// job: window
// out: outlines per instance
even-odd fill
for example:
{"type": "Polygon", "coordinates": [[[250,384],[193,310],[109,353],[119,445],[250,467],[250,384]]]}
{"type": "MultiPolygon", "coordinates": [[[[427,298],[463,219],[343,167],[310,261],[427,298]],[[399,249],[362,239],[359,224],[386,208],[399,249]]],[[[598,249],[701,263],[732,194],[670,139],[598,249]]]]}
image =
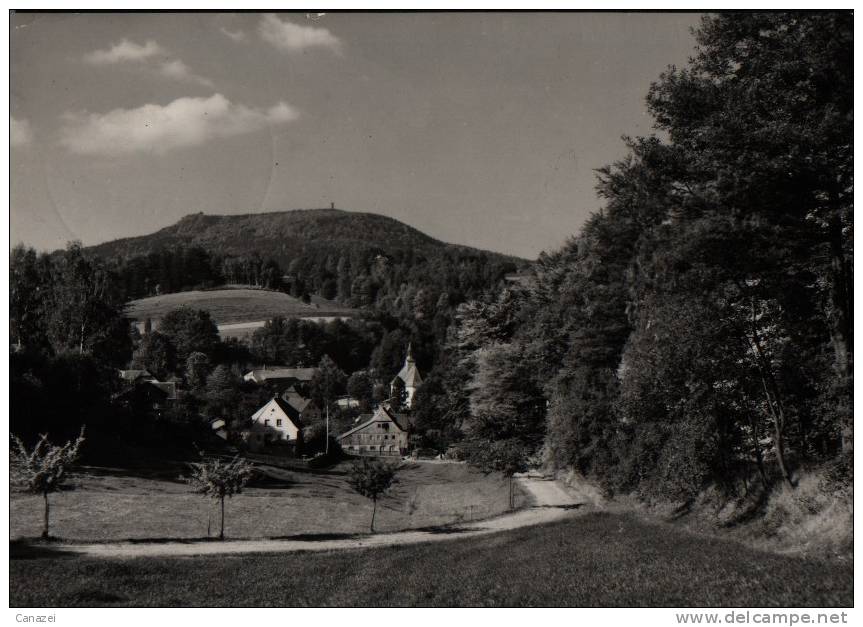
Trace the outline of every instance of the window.
{"type": "Polygon", "coordinates": [[[282,426],[282,419],[277,419],[276,422],[276,426],[282,426]]]}
{"type": "Polygon", "coordinates": [[[264,425],[267,426],[269,426],[270,422],[269,419],[265,419],[264,421],[264,425]]]}

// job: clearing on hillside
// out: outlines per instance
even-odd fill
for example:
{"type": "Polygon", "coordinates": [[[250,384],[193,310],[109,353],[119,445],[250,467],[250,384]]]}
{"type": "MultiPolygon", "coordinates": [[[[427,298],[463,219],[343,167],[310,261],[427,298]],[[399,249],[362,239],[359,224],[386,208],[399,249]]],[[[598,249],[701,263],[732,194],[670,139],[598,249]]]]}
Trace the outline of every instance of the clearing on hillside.
{"type": "Polygon", "coordinates": [[[358,314],[356,310],[313,295],[310,305],[283,292],[243,287],[200,291],[191,291],[167,294],[132,301],[127,305],[126,314],[141,324],[149,317],[157,328],[160,319],[171,310],[184,306],[208,311],[218,325],[238,325],[245,323],[251,327],[262,326],[263,322],[277,316],[288,318],[321,319],[349,318],[358,314]]]}

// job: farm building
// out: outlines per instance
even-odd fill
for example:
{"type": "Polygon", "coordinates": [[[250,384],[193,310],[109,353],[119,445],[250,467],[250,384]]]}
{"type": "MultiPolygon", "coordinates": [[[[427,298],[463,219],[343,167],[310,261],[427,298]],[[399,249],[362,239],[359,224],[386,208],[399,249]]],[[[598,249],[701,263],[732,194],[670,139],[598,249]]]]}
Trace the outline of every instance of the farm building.
{"type": "Polygon", "coordinates": [[[128,370],[119,370],[119,376],[126,383],[134,384],[143,381],[155,381],[156,379],[150,372],[144,369],[132,369],[128,370]]]}
{"type": "Polygon", "coordinates": [[[317,370],[316,368],[294,368],[279,366],[277,367],[265,367],[251,370],[243,376],[244,381],[251,382],[261,385],[270,385],[283,389],[300,384],[308,384],[312,379],[317,370]]]}
{"type": "Polygon", "coordinates": [[[391,382],[391,393],[394,397],[398,393],[399,380],[403,386],[406,394],[405,405],[409,409],[413,407],[413,399],[416,391],[422,383],[422,378],[413,357],[411,345],[409,343],[404,364],[401,370],[391,382]]]}
{"type": "Polygon", "coordinates": [[[279,397],[275,397],[254,413],[247,428],[243,430],[242,437],[252,450],[260,449],[269,444],[280,443],[294,444],[295,447],[301,446],[302,438],[302,424],[298,411],[286,401],[279,397]]]}
{"type": "Polygon", "coordinates": [[[411,426],[409,418],[403,414],[399,414],[383,403],[373,415],[361,415],[357,421],[357,425],[337,438],[342,450],[346,453],[352,455],[394,457],[399,457],[408,453],[409,447],[409,434],[411,426]]]}
{"type": "Polygon", "coordinates": [[[164,410],[168,409],[171,404],[177,400],[177,391],[174,382],[166,383],[151,380],[137,379],[114,397],[116,402],[139,415],[148,415],[153,418],[161,418],[164,410]]]}

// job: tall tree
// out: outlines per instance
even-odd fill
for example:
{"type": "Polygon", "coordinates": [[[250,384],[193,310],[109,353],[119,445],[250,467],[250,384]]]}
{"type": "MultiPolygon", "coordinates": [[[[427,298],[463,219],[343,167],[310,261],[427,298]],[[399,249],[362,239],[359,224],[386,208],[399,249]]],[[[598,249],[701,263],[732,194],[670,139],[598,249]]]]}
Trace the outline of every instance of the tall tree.
{"type": "Polygon", "coordinates": [[[218,330],[208,311],[200,310],[194,310],[188,307],[180,307],[169,312],[164,316],[158,328],[159,332],[168,338],[176,351],[176,364],[184,366],[190,355],[194,352],[201,352],[208,356],[213,355],[219,343],[218,330]]]}

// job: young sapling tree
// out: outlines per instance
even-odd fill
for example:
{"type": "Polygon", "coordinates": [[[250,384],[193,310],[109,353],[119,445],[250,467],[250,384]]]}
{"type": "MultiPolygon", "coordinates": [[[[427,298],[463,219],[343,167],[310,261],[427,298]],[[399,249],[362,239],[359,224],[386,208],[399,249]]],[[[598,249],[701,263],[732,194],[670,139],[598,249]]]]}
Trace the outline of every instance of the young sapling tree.
{"type": "Polygon", "coordinates": [[[77,439],[61,446],[52,444],[48,439],[48,434],[43,434],[31,450],[16,436],[11,436],[12,444],[10,451],[10,472],[13,485],[17,485],[21,490],[33,494],[42,494],[44,502],[44,520],[41,538],[49,539],[49,518],[50,512],[49,495],[61,489],[69,475],[70,468],[77,459],[84,440],[84,429],[83,426],[77,439]]]}
{"type": "Polygon", "coordinates": [[[196,493],[218,500],[220,504],[221,515],[219,539],[224,541],[225,503],[225,499],[240,493],[253,475],[254,469],[249,463],[237,456],[229,462],[216,458],[208,459],[202,462],[190,464],[191,474],[186,480],[196,493]]]}
{"type": "Polygon", "coordinates": [[[374,527],[377,499],[390,488],[395,481],[396,470],[394,466],[378,461],[371,462],[364,458],[361,463],[354,464],[349,473],[350,486],[359,494],[373,501],[373,511],[369,532],[374,533],[374,527]]]}

